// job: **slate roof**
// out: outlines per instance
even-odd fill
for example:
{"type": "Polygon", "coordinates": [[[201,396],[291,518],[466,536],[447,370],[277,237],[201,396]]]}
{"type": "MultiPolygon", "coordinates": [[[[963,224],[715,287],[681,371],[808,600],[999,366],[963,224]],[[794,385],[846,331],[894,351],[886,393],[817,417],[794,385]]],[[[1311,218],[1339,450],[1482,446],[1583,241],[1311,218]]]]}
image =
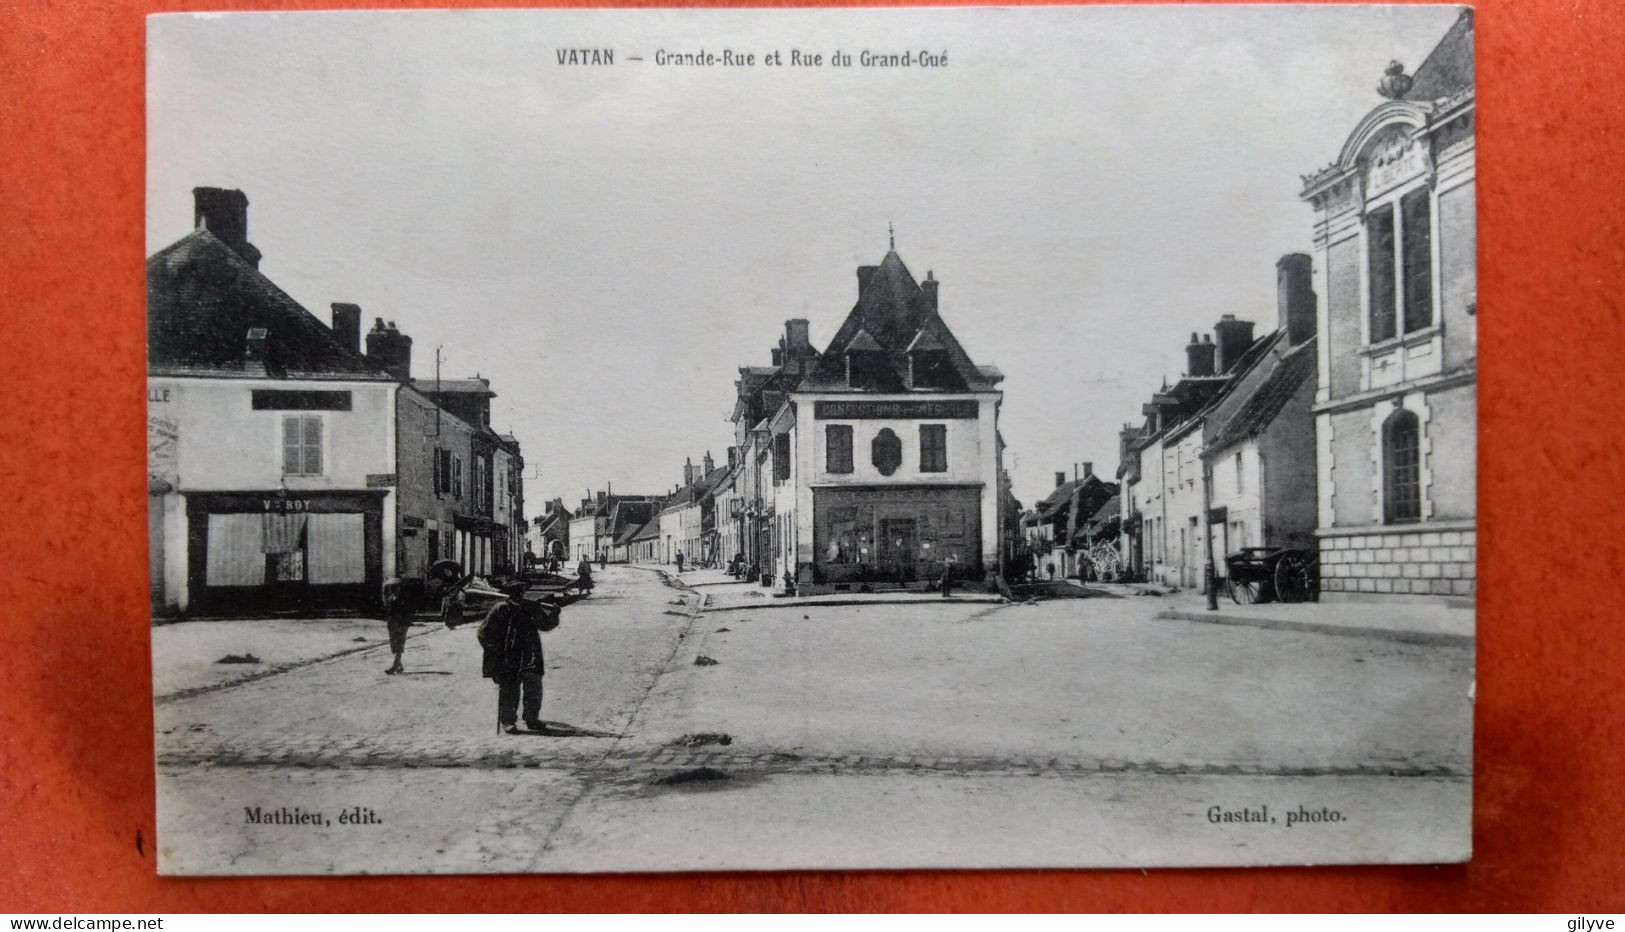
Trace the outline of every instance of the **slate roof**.
{"type": "Polygon", "coordinates": [[[1112,521],[1121,519],[1121,495],[1113,494],[1091,515],[1084,521],[1078,531],[1074,534],[1074,538],[1084,536],[1086,530],[1088,534],[1098,536],[1099,532],[1110,525],[1112,521]]]}
{"type": "Polygon", "coordinates": [[[1236,411],[1216,432],[1207,445],[1205,455],[1210,455],[1230,445],[1262,432],[1269,426],[1302,384],[1317,372],[1316,339],[1312,338],[1281,356],[1273,369],[1256,387],[1236,411]]]}
{"type": "Polygon", "coordinates": [[[1424,102],[1450,97],[1475,86],[1474,62],[1474,16],[1471,7],[1463,10],[1457,20],[1414,73],[1412,86],[1405,95],[1405,99],[1424,102]]]}
{"type": "Polygon", "coordinates": [[[148,331],[148,365],[150,373],[212,375],[271,378],[392,380],[388,374],[361,353],[342,344],[328,326],[275,285],[267,277],[206,229],[199,228],[147,259],[148,331]],[[245,359],[247,333],[253,327],[267,330],[264,363],[245,359]]]}
{"type": "Polygon", "coordinates": [[[904,391],[904,377],[908,371],[908,346],[918,339],[928,338],[942,344],[956,383],[947,390],[991,391],[996,381],[974,364],[938,314],[932,297],[917,283],[895,250],[887,252],[879,266],[863,268],[858,300],[799,389],[804,391],[841,392],[866,390],[852,388],[847,384],[846,353],[856,339],[861,350],[879,351],[887,361],[871,391],[904,391]]]}
{"type": "Polygon", "coordinates": [[[647,522],[638,530],[632,535],[631,541],[637,541],[658,538],[660,533],[660,523],[657,517],[647,522]]]}

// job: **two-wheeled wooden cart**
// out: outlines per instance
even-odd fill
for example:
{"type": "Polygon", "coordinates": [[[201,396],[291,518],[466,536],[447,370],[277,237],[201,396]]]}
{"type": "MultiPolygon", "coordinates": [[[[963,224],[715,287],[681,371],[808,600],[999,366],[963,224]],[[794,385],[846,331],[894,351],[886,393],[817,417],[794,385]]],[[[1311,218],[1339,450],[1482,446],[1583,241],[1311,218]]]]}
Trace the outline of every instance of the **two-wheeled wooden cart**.
{"type": "Polygon", "coordinates": [[[1250,604],[1277,601],[1288,603],[1318,601],[1319,591],[1318,560],[1315,551],[1294,548],[1247,547],[1226,555],[1227,587],[1232,600],[1238,604],[1250,604]]]}

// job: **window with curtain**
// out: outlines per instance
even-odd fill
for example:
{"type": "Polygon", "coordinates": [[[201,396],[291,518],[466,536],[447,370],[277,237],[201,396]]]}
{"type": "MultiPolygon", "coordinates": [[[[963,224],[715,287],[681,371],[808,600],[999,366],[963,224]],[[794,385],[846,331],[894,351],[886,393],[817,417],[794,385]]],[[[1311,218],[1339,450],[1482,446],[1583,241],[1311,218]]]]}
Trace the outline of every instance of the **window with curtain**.
{"type": "Polygon", "coordinates": [[[283,417],[283,444],[284,458],[283,471],[285,475],[321,475],[323,466],[322,447],[322,419],[318,416],[306,416],[294,415],[283,417]]]}
{"type": "Polygon", "coordinates": [[[853,428],[849,425],[827,425],[825,429],[826,447],[826,472],[834,474],[850,474],[854,472],[853,455],[853,428]]]}
{"type": "Polygon", "coordinates": [[[1401,409],[1389,417],[1384,426],[1384,520],[1389,523],[1402,523],[1419,521],[1421,516],[1420,490],[1420,451],[1419,420],[1413,412],[1401,409]]]}

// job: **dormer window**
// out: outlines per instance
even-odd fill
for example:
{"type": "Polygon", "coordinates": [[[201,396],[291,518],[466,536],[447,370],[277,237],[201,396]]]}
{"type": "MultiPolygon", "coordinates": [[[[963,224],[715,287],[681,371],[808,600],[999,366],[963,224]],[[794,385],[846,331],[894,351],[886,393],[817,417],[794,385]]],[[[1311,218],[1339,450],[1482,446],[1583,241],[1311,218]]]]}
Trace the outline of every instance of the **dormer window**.
{"type": "Polygon", "coordinates": [[[952,389],[957,387],[957,377],[950,363],[946,347],[932,332],[922,329],[915,337],[906,350],[909,359],[910,377],[909,384],[912,389],[952,389]]]}
{"type": "Polygon", "coordinates": [[[860,329],[846,347],[845,354],[848,386],[855,389],[886,390],[886,363],[883,348],[866,330],[860,329]]]}

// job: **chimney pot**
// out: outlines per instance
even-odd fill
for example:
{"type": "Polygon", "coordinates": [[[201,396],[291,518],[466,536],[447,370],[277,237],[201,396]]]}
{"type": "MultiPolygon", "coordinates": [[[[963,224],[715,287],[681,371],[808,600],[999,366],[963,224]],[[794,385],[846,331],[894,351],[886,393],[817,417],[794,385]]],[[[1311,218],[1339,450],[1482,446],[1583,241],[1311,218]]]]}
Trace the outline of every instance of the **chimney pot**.
{"type": "Polygon", "coordinates": [[[860,296],[867,287],[878,267],[865,265],[857,267],[857,277],[859,282],[860,296]]]}
{"type": "Polygon", "coordinates": [[[331,304],[332,331],[336,340],[348,350],[357,353],[361,353],[361,308],[356,304],[335,302],[331,304]]]}
{"type": "Polygon", "coordinates": [[[1277,263],[1278,297],[1278,328],[1285,333],[1289,345],[1296,346],[1313,337],[1316,333],[1317,297],[1313,289],[1312,259],[1308,254],[1292,253],[1283,256],[1277,263]]]}
{"type": "Polygon", "coordinates": [[[194,226],[205,229],[257,269],[261,254],[247,239],[247,214],[248,200],[241,190],[197,186],[194,190],[194,226]]]}
{"type": "Polygon", "coordinates": [[[1223,315],[1215,327],[1215,342],[1217,346],[1217,374],[1230,374],[1236,363],[1253,343],[1254,322],[1237,320],[1233,315],[1223,315]]]}
{"type": "Polygon", "coordinates": [[[1215,374],[1215,346],[1210,342],[1205,342],[1198,340],[1198,334],[1192,332],[1190,343],[1186,345],[1187,361],[1187,374],[1193,377],[1208,377],[1215,374]]]}
{"type": "Polygon", "coordinates": [[[395,378],[402,381],[409,381],[411,377],[411,355],[412,339],[392,326],[387,326],[382,318],[375,318],[374,328],[366,335],[366,356],[395,378]]]}

